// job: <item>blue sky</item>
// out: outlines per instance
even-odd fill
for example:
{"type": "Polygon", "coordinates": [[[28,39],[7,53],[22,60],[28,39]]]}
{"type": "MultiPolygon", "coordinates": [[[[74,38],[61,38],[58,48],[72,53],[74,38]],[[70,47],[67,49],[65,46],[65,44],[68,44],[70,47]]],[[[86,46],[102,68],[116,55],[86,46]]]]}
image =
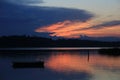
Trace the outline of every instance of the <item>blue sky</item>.
{"type": "Polygon", "coordinates": [[[106,18],[111,20],[112,19],[120,19],[120,5],[119,7],[120,1],[118,0],[44,0],[44,3],[42,4],[37,4],[39,7],[39,5],[42,6],[46,6],[59,7],[74,8],[79,9],[83,9],[91,12],[96,14],[97,15],[101,17],[99,18],[106,18]]]}

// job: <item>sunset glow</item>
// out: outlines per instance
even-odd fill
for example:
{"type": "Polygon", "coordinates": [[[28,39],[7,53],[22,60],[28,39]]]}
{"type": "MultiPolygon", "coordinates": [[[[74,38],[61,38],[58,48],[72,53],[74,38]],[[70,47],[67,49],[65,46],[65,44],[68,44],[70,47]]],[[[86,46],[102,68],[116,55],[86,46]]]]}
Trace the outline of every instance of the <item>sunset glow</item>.
{"type": "Polygon", "coordinates": [[[80,35],[85,35],[95,37],[100,37],[109,36],[113,36],[120,37],[120,25],[111,25],[109,26],[105,24],[106,25],[101,25],[97,23],[95,23],[91,20],[86,21],[86,22],[75,21],[71,21],[67,20],[69,21],[60,22],[50,25],[38,28],[34,31],[39,32],[49,32],[50,34],[50,36],[54,36],[68,38],[80,38],[80,35]],[[93,26],[97,26],[95,27],[93,26]],[[97,27],[98,26],[98,29],[97,27]]]}
{"type": "Polygon", "coordinates": [[[120,80],[120,0],[0,0],[0,80],[120,80]]]}

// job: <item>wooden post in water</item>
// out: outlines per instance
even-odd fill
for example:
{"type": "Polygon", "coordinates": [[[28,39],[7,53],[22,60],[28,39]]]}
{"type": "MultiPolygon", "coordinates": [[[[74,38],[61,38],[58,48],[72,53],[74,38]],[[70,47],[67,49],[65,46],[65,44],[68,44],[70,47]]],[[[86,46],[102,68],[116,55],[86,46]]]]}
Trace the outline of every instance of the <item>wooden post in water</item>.
{"type": "Polygon", "coordinates": [[[88,58],[87,59],[89,63],[89,57],[90,55],[89,50],[87,50],[88,54],[88,58]]]}

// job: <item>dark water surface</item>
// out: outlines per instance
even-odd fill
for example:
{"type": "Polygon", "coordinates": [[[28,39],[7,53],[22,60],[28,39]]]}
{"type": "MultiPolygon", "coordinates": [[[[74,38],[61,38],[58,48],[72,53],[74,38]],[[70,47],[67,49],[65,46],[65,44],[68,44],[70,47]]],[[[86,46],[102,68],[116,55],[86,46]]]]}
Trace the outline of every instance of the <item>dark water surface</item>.
{"type": "Polygon", "coordinates": [[[47,51],[42,51],[42,50],[38,52],[35,51],[31,53],[21,52],[19,54],[10,52],[8,53],[1,53],[0,56],[0,80],[120,80],[120,56],[116,57],[100,55],[98,54],[97,49],[95,50],[90,49],[89,53],[87,49],[83,50],[73,50],[66,48],[61,49],[63,50],[54,50],[54,49],[47,51]],[[26,62],[31,62],[44,61],[44,68],[24,68],[18,69],[20,68],[14,69],[12,66],[14,61],[15,62],[21,62],[19,61],[26,62]],[[69,50],[66,50],[67,49],[69,50]]]}

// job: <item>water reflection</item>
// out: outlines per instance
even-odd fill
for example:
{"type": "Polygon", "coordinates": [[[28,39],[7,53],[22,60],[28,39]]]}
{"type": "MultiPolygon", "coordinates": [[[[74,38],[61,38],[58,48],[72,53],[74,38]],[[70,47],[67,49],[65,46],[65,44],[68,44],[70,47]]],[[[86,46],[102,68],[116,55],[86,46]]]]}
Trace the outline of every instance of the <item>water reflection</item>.
{"type": "Polygon", "coordinates": [[[47,67],[56,71],[62,72],[66,72],[70,71],[74,72],[72,71],[79,72],[83,72],[81,71],[85,72],[83,71],[87,72],[91,72],[92,70],[91,65],[90,67],[87,60],[87,56],[72,55],[68,54],[60,54],[58,55],[52,55],[48,60],[47,62],[46,60],[46,67],[47,67]]]}
{"type": "Polygon", "coordinates": [[[91,80],[119,80],[120,78],[119,73],[120,75],[120,57],[110,57],[98,55],[90,55],[89,62],[88,60],[88,56],[86,55],[81,55],[77,54],[73,55],[74,54],[70,54],[66,53],[68,54],[62,53],[64,54],[59,54],[53,55],[49,57],[45,64],[46,67],[54,71],[60,72],[63,73],[70,73],[68,74],[75,73],[79,73],[84,72],[94,76],[92,78],[91,80]]]}
{"type": "Polygon", "coordinates": [[[18,79],[25,80],[39,80],[37,79],[44,80],[119,80],[120,78],[119,73],[120,75],[120,55],[119,57],[115,57],[105,56],[97,54],[97,51],[93,51],[91,50],[89,55],[88,57],[88,52],[87,50],[83,50],[81,51],[43,51],[35,53],[25,53],[25,52],[22,54],[15,54],[7,53],[10,55],[4,54],[5,55],[0,55],[0,80],[20,80],[18,79]],[[30,62],[35,61],[44,61],[45,65],[45,68],[43,69],[36,68],[22,69],[13,69],[11,63],[15,61],[15,62],[20,61],[30,62]]]}

